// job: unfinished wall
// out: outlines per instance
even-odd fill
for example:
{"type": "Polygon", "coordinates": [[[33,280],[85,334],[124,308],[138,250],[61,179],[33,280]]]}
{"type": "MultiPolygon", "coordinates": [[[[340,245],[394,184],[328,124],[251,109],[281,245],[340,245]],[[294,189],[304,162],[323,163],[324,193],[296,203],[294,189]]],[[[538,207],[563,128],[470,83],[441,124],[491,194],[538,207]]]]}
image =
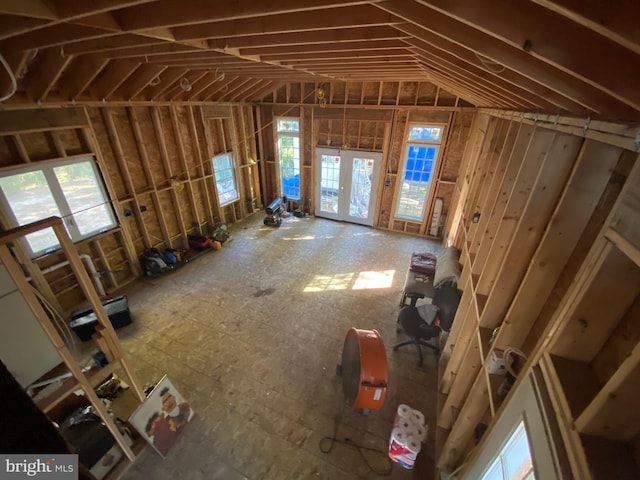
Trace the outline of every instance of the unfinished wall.
{"type": "Polygon", "coordinates": [[[632,404],[640,401],[631,376],[638,355],[636,323],[640,255],[637,242],[626,243],[629,231],[616,230],[615,219],[628,226],[638,221],[638,208],[623,210],[624,205],[632,205],[637,185],[638,157],[635,133],[628,126],[557,117],[550,118],[500,112],[481,112],[476,119],[463,160],[463,168],[457,186],[455,212],[446,227],[450,241],[461,249],[462,274],[459,285],[463,295],[441,362],[439,415],[437,433],[437,466],[447,473],[460,466],[475,445],[474,432],[480,422],[492,427],[508,399],[497,394],[505,377],[488,373],[484,367],[492,353],[501,356],[505,348],[518,348],[531,359],[522,376],[540,364],[552,399],[568,461],[576,478],[610,478],[614,470],[618,479],[637,469],[632,458],[617,454],[616,460],[605,460],[603,455],[591,457],[593,452],[615,450],[610,440],[622,441],[617,452],[628,451],[638,440],[640,424],[624,415],[612,416],[609,410],[616,402],[605,396],[614,390],[632,404]],[[596,412],[608,418],[604,421],[596,420],[596,412]],[[590,383],[589,393],[578,382],[590,383]]]}
{"type": "MultiPolygon", "coordinates": [[[[302,163],[301,195],[304,202],[304,210],[308,213],[314,212],[314,171],[316,147],[330,147],[379,152],[383,154],[380,184],[378,188],[378,207],[373,226],[411,234],[427,235],[431,221],[435,199],[443,199],[443,222],[449,210],[475,111],[455,107],[460,100],[432,85],[415,82],[385,82],[379,83],[355,82],[318,84],[284,85],[275,91],[258,107],[262,130],[259,141],[262,146],[260,163],[263,168],[265,195],[271,200],[279,195],[277,154],[274,149],[275,135],[273,127],[275,117],[282,115],[299,117],[301,121],[302,163]],[[424,222],[417,222],[394,218],[394,209],[398,194],[398,178],[409,123],[431,123],[445,125],[445,132],[433,178],[424,222]],[[321,105],[317,96],[318,89],[322,90],[325,102],[321,105]],[[273,105],[269,102],[277,104],[299,102],[304,105],[273,105]]],[[[444,232],[438,228],[438,238],[444,232]]]]}
{"type": "MultiPolygon", "coordinates": [[[[77,244],[79,253],[89,255],[100,274],[100,280],[107,292],[114,291],[141,274],[137,257],[148,248],[188,248],[187,235],[194,233],[207,234],[217,221],[234,222],[250,213],[261,202],[252,108],[245,106],[219,108],[183,105],[164,105],[160,106],[116,106],[10,111],[0,112],[0,168],[9,168],[38,162],[83,156],[96,158],[106,184],[112,206],[120,227],[77,244]],[[211,160],[214,155],[233,151],[240,199],[223,207],[219,206],[211,160]]],[[[56,253],[39,258],[31,268],[37,270],[33,274],[62,308],[69,309],[83,298],[68,267],[55,268],[43,275],[37,272],[52,267],[61,261],[56,253]]],[[[2,228],[8,229],[7,219],[3,219],[2,228]]],[[[22,261],[30,263],[25,253],[22,261]]]]}

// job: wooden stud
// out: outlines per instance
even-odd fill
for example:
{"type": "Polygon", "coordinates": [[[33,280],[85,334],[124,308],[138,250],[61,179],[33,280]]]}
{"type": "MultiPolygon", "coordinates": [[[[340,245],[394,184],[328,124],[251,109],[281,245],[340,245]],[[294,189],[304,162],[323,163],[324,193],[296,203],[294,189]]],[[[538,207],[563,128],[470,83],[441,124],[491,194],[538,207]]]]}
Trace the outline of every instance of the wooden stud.
{"type": "Polygon", "coordinates": [[[111,112],[108,108],[104,108],[102,111],[110,138],[119,167],[128,193],[131,197],[135,211],[134,217],[142,235],[145,248],[151,248],[153,244],[144,222],[140,217],[140,204],[136,195],[135,189],[122,146],[117,132],[117,128],[113,119],[111,112]]]}
{"type": "Polygon", "coordinates": [[[518,214],[519,220],[511,235],[511,240],[498,274],[490,292],[488,301],[481,320],[481,326],[488,328],[495,328],[503,318],[524,275],[537,245],[545,230],[557,201],[564,187],[583,140],[577,137],[564,135],[557,135],[544,158],[544,162],[533,185],[525,204],[518,214]]]}
{"type": "Polygon", "coordinates": [[[155,208],[158,219],[163,241],[165,245],[171,248],[172,244],[166,221],[165,214],[159,199],[158,194],[157,187],[154,180],[145,144],[145,139],[142,133],[137,115],[134,107],[127,108],[127,112],[136,143],[142,166],[147,182],[151,189],[151,198],[155,208]]]}
{"type": "MultiPolygon", "coordinates": [[[[166,144],[162,119],[159,111],[159,107],[151,108],[151,116],[162,162],[163,167],[167,178],[172,179],[174,176],[172,171],[166,144]]],[[[178,220],[182,244],[187,246],[187,232],[185,228],[184,218],[180,207],[180,203],[177,191],[172,187],[170,190],[172,202],[175,214],[178,220]]]]}
{"type": "Polygon", "coordinates": [[[496,348],[503,349],[508,345],[518,347],[522,345],[546,301],[598,203],[621,153],[619,149],[601,143],[586,141],[583,146],[573,172],[560,198],[543,237],[540,241],[535,254],[530,261],[526,274],[520,283],[518,291],[507,313],[499,334],[495,340],[496,348]]]}
{"type": "MultiPolygon", "coordinates": [[[[113,204],[116,217],[121,227],[122,244],[124,248],[125,255],[132,271],[136,275],[142,275],[142,269],[138,261],[133,241],[127,225],[123,222],[120,209],[122,205],[117,199],[113,199],[113,204]]],[[[80,130],[85,144],[90,151],[94,152],[93,154],[96,158],[101,169],[105,168],[104,158],[102,156],[101,151],[97,146],[98,144],[92,123],[90,126],[80,130]]],[[[109,192],[116,192],[108,175],[103,175],[103,179],[109,192]]],[[[85,110],[85,117],[89,118],[85,110]]]]}
{"type": "Polygon", "coordinates": [[[187,180],[186,186],[192,210],[192,218],[198,223],[200,220],[197,204],[193,190],[190,173],[187,164],[186,156],[182,142],[180,123],[177,116],[176,107],[172,106],[170,109],[171,120],[175,138],[178,149],[179,158],[183,169],[183,172],[187,180]]]}

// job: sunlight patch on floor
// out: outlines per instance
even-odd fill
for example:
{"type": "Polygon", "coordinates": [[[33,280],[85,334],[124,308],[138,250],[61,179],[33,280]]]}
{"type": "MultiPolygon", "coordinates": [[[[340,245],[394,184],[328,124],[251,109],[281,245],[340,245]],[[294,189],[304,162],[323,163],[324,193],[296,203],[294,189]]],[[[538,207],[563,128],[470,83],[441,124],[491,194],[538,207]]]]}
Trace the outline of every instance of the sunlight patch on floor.
{"type": "Polygon", "coordinates": [[[395,270],[387,270],[385,271],[370,271],[360,272],[357,277],[352,290],[375,289],[388,288],[392,286],[395,270]]]}

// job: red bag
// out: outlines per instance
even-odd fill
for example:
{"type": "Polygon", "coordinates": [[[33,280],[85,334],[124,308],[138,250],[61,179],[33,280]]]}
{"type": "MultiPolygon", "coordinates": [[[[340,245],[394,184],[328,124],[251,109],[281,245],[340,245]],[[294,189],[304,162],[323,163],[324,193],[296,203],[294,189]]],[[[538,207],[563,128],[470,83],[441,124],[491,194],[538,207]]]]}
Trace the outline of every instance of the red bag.
{"type": "Polygon", "coordinates": [[[423,274],[432,276],[435,275],[436,259],[437,261],[436,255],[432,253],[418,253],[414,252],[411,257],[410,270],[416,272],[423,273],[423,274]]]}

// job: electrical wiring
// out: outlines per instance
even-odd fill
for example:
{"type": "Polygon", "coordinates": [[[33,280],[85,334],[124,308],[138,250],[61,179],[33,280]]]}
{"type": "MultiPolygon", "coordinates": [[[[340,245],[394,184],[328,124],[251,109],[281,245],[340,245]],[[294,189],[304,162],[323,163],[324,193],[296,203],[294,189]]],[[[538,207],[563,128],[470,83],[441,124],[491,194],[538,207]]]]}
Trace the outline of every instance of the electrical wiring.
{"type": "Polygon", "coordinates": [[[9,93],[2,97],[0,97],[0,102],[4,102],[10,98],[16,93],[17,89],[17,83],[16,78],[11,68],[6,60],[0,52],[0,61],[6,70],[11,80],[11,89],[9,93]]]}

